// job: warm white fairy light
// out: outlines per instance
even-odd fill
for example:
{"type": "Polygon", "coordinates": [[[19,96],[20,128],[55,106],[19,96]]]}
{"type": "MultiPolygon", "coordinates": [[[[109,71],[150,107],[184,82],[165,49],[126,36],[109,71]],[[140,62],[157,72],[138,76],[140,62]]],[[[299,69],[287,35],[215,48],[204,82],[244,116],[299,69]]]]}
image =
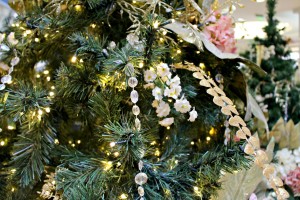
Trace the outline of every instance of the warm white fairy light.
{"type": "Polygon", "coordinates": [[[45,79],[49,82],[51,79],[51,77],[49,76],[45,79]]]}
{"type": "Polygon", "coordinates": [[[113,147],[117,144],[115,142],[111,142],[110,145],[110,147],[113,147]]]}
{"type": "Polygon", "coordinates": [[[81,144],[81,140],[77,140],[77,144],[81,144]]]}
{"type": "Polygon", "coordinates": [[[123,192],[120,196],[120,199],[127,199],[129,197],[124,193],[123,192]]]}
{"type": "Polygon", "coordinates": [[[46,107],[45,110],[47,113],[50,113],[51,110],[50,107],[46,107]]]}
{"type": "Polygon", "coordinates": [[[49,70],[45,70],[42,72],[46,75],[49,74],[49,70]]]}
{"type": "Polygon", "coordinates": [[[41,76],[42,75],[38,74],[37,73],[36,78],[40,78],[41,76]]]}
{"type": "Polygon", "coordinates": [[[3,141],[0,141],[0,146],[5,146],[5,141],[1,140],[3,141]]]}
{"type": "Polygon", "coordinates": [[[52,97],[56,94],[55,93],[51,91],[52,92],[49,92],[50,97],[52,97]]]}
{"type": "Polygon", "coordinates": [[[77,57],[75,56],[74,55],[71,59],[71,62],[74,63],[77,61],[77,57]]]}

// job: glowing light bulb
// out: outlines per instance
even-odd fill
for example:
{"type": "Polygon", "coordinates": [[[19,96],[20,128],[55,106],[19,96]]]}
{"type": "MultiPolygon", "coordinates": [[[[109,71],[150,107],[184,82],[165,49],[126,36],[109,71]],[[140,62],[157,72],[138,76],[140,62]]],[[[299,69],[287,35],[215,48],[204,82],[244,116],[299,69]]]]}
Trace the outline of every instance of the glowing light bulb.
{"type": "Polygon", "coordinates": [[[177,54],[181,54],[181,50],[179,48],[176,52],[177,54]]]}
{"type": "Polygon", "coordinates": [[[79,12],[80,11],[82,11],[82,9],[81,5],[76,5],[75,8],[75,10],[79,12]]]}
{"type": "Polygon", "coordinates": [[[167,31],[165,29],[163,32],[163,35],[166,35],[167,33],[167,31]]]}
{"type": "Polygon", "coordinates": [[[42,110],[38,110],[38,114],[41,115],[43,114],[43,111],[42,110]]]}
{"type": "Polygon", "coordinates": [[[35,42],[39,42],[41,40],[39,38],[35,38],[34,40],[35,42]]]}
{"type": "Polygon", "coordinates": [[[50,71],[46,70],[42,72],[46,75],[50,73],[48,72],[50,71]]]}
{"type": "Polygon", "coordinates": [[[113,147],[117,144],[115,142],[111,142],[110,145],[110,147],[113,147]]]}
{"type": "Polygon", "coordinates": [[[55,94],[54,92],[49,92],[49,94],[52,98],[55,94]]]}
{"type": "Polygon", "coordinates": [[[26,32],[25,30],[26,34],[31,34],[33,32],[30,30],[26,30],[26,32]]]}
{"type": "Polygon", "coordinates": [[[200,63],[200,67],[201,69],[205,69],[205,64],[204,63],[200,63]]]}
{"type": "Polygon", "coordinates": [[[108,171],[113,165],[112,161],[104,161],[102,162],[104,165],[104,169],[103,167],[104,171],[108,171]]]}
{"type": "Polygon", "coordinates": [[[71,62],[74,63],[77,61],[77,57],[75,56],[74,55],[71,59],[71,62]]]}
{"type": "Polygon", "coordinates": [[[120,195],[120,199],[127,199],[127,195],[123,193],[123,194],[120,195]]]}
{"type": "Polygon", "coordinates": [[[144,64],[145,63],[141,62],[139,64],[139,68],[143,68],[144,64]]]}
{"type": "Polygon", "coordinates": [[[116,157],[117,157],[121,154],[119,152],[115,152],[114,155],[116,157]]]}
{"type": "Polygon", "coordinates": [[[8,125],[7,128],[9,130],[14,130],[16,128],[14,126],[8,125]]]}
{"type": "Polygon", "coordinates": [[[196,51],[196,54],[200,54],[200,51],[196,51]]]}
{"type": "Polygon", "coordinates": [[[191,145],[195,145],[195,142],[193,141],[192,140],[191,145]]]}
{"type": "Polygon", "coordinates": [[[154,153],[155,156],[160,156],[160,152],[157,148],[156,151],[154,153]]]}
{"type": "Polygon", "coordinates": [[[167,130],[170,130],[170,126],[169,127],[168,125],[167,130]]]}
{"type": "Polygon", "coordinates": [[[51,89],[54,90],[55,88],[55,86],[51,86],[51,89]]]}
{"type": "Polygon", "coordinates": [[[50,113],[51,109],[48,107],[46,107],[45,110],[47,113],[50,113]]]}
{"type": "Polygon", "coordinates": [[[81,140],[77,140],[77,144],[81,144],[81,140]]]}
{"type": "Polygon", "coordinates": [[[208,136],[207,138],[206,136],[206,140],[209,141],[212,139],[208,136]]]}
{"type": "Polygon", "coordinates": [[[51,79],[51,77],[49,75],[46,79],[48,80],[46,81],[50,81],[51,79]]]}
{"type": "Polygon", "coordinates": [[[54,142],[55,144],[59,144],[59,140],[57,139],[55,139],[54,142]]]}
{"type": "Polygon", "coordinates": [[[36,78],[40,78],[41,77],[39,73],[38,75],[37,73],[36,78]]]}
{"type": "Polygon", "coordinates": [[[96,28],[96,24],[92,24],[90,25],[92,28],[96,28]]]}
{"type": "Polygon", "coordinates": [[[4,146],[5,145],[5,141],[1,141],[0,144],[0,146],[4,146]]]}
{"type": "Polygon", "coordinates": [[[75,144],[74,143],[70,146],[75,147],[75,144]]]}

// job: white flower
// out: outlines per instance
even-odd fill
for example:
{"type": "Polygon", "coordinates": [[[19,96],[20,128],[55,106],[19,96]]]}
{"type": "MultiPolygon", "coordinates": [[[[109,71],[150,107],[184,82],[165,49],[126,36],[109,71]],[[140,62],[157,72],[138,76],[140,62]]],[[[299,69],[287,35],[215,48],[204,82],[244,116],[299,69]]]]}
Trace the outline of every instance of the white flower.
{"type": "Polygon", "coordinates": [[[154,96],[156,100],[160,100],[163,98],[162,94],[163,96],[163,92],[161,88],[157,87],[155,87],[152,91],[152,95],[154,96]]]}
{"type": "Polygon", "coordinates": [[[293,153],[295,160],[295,161],[299,168],[300,166],[300,146],[299,148],[294,150],[293,153]]]}
{"type": "Polygon", "coordinates": [[[3,33],[4,34],[0,34],[0,43],[4,41],[3,40],[5,39],[5,34],[3,33]]]}
{"type": "Polygon", "coordinates": [[[189,112],[190,116],[188,120],[188,121],[192,122],[196,121],[195,120],[198,116],[198,114],[196,110],[195,111],[195,106],[191,112],[189,112]]]}
{"type": "Polygon", "coordinates": [[[131,46],[133,46],[139,43],[139,38],[136,34],[132,33],[131,33],[127,35],[126,39],[131,46]]]}
{"type": "Polygon", "coordinates": [[[172,117],[170,118],[166,118],[160,121],[159,122],[160,125],[166,127],[168,127],[174,123],[174,118],[172,117]]]}
{"type": "Polygon", "coordinates": [[[152,103],[152,107],[157,108],[159,104],[159,101],[158,100],[154,100],[152,103]]]}
{"type": "Polygon", "coordinates": [[[157,76],[155,72],[151,70],[146,70],[144,73],[144,79],[147,83],[152,82],[156,79],[157,76]]]}
{"type": "Polygon", "coordinates": [[[180,79],[176,74],[176,76],[171,79],[172,80],[167,81],[167,83],[171,88],[176,87],[180,85],[180,79]]]}
{"type": "Polygon", "coordinates": [[[177,111],[182,113],[186,113],[190,111],[191,107],[191,106],[188,100],[184,98],[184,95],[182,98],[178,100],[178,98],[174,104],[174,106],[176,110],[177,111]]]}
{"type": "Polygon", "coordinates": [[[275,168],[277,168],[282,177],[286,176],[289,172],[295,169],[296,169],[297,166],[295,161],[295,157],[292,153],[292,151],[291,151],[286,148],[283,149],[278,151],[277,152],[275,156],[278,160],[278,164],[280,164],[275,168]]]}
{"type": "Polygon", "coordinates": [[[170,108],[169,104],[163,101],[160,101],[160,102],[156,110],[157,116],[160,117],[167,117],[165,116],[169,115],[171,109],[170,108]]]}
{"type": "Polygon", "coordinates": [[[40,61],[36,63],[34,67],[35,71],[37,72],[41,72],[45,70],[46,69],[46,65],[49,63],[46,61],[40,61]]]}
{"type": "Polygon", "coordinates": [[[158,65],[157,68],[157,74],[161,77],[168,77],[171,73],[170,74],[170,69],[166,63],[162,63],[158,65]]]}
{"type": "Polygon", "coordinates": [[[19,41],[15,39],[15,34],[16,33],[12,32],[7,36],[7,40],[11,45],[15,46],[14,45],[18,44],[19,41]]]}
{"type": "Polygon", "coordinates": [[[116,47],[116,43],[113,41],[111,41],[108,46],[109,51],[110,50],[114,50],[116,47]]]}
{"type": "Polygon", "coordinates": [[[164,96],[170,97],[174,99],[177,99],[180,94],[182,90],[181,86],[176,86],[178,87],[174,87],[170,89],[171,88],[166,87],[165,91],[164,92],[164,96]]]}

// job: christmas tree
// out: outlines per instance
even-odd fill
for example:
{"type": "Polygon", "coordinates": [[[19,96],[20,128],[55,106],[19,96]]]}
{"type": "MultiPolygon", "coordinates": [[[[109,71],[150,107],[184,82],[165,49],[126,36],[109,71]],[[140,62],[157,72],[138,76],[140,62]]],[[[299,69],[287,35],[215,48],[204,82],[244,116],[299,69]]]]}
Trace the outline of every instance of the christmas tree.
{"type": "MultiPolygon", "coordinates": [[[[268,110],[269,124],[272,128],[280,117],[283,117],[286,122],[291,119],[295,122],[299,122],[300,110],[300,106],[299,102],[300,98],[299,88],[297,88],[294,82],[295,72],[296,70],[295,61],[290,58],[290,51],[287,46],[289,41],[281,36],[283,29],[278,28],[279,21],[275,18],[276,0],[267,0],[267,11],[268,9],[267,20],[268,24],[264,29],[267,38],[255,38],[254,43],[252,47],[256,55],[257,62],[268,75],[263,77],[251,72],[248,83],[251,90],[258,96],[257,100],[261,102],[262,106],[266,105],[268,110]]],[[[249,51],[245,54],[248,58],[250,55],[249,51]]]]}
{"type": "MultiPolygon", "coordinates": [[[[246,105],[246,85],[243,75],[237,68],[240,62],[247,63],[251,69],[261,72],[250,62],[232,54],[235,50],[231,16],[220,14],[221,5],[216,1],[169,1],[56,0],[40,1],[21,1],[12,5],[19,13],[18,18],[0,34],[1,52],[1,90],[0,177],[0,194],[2,199],[90,199],[209,199],[216,195],[221,186],[220,178],[226,173],[232,173],[251,167],[253,160],[270,182],[280,200],[288,197],[287,193],[274,173],[274,167],[265,151],[261,150],[257,137],[252,136],[240,114],[244,111],[243,106],[237,107],[233,104],[246,105]]],[[[224,4],[230,8],[240,3],[232,0],[224,4]]],[[[241,198],[247,198],[248,194],[239,191],[241,198]]]]}

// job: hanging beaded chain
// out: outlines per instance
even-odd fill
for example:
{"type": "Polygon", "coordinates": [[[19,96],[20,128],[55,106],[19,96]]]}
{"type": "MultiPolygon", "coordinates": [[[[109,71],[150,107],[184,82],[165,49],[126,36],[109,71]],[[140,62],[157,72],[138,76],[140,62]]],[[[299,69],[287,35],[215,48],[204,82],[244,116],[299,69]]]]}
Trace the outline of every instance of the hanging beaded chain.
{"type": "MultiPolygon", "coordinates": [[[[139,96],[137,91],[135,89],[138,83],[138,80],[135,78],[137,77],[130,77],[128,80],[128,84],[132,89],[130,96],[130,98],[133,104],[132,111],[136,118],[135,119],[135,128],[139,131],[141,128],[141,123],[138,117],[138,116],[140,113],[140,109],[136,104],[138,101],[139,96]]],[[[140,195],[140,200],[144,200],[144,188],[141,186],[147,182],[148,178],[147,174],[146,174],[142,172],[143,166],[143,161],[140,160],[138,166],[140,172],[135,176],[135,183],[139,185],[138,189],[139,197],[140,195]]]]}
{"type": "Polygon", "coordinates": [[[15,66],[20,62],[20,58],[17,56],[17,52],[18,51],[14,50],[15,57],[11,60],[10,64],[11,66],[8,71],[8,74],[6,75],[1,78],[0,90],[4,90],[6,86],[5,84],[7,84],[11,82],[12,80],[11,72],[12,73],[14,69],[14,65],[15,66]]]}

